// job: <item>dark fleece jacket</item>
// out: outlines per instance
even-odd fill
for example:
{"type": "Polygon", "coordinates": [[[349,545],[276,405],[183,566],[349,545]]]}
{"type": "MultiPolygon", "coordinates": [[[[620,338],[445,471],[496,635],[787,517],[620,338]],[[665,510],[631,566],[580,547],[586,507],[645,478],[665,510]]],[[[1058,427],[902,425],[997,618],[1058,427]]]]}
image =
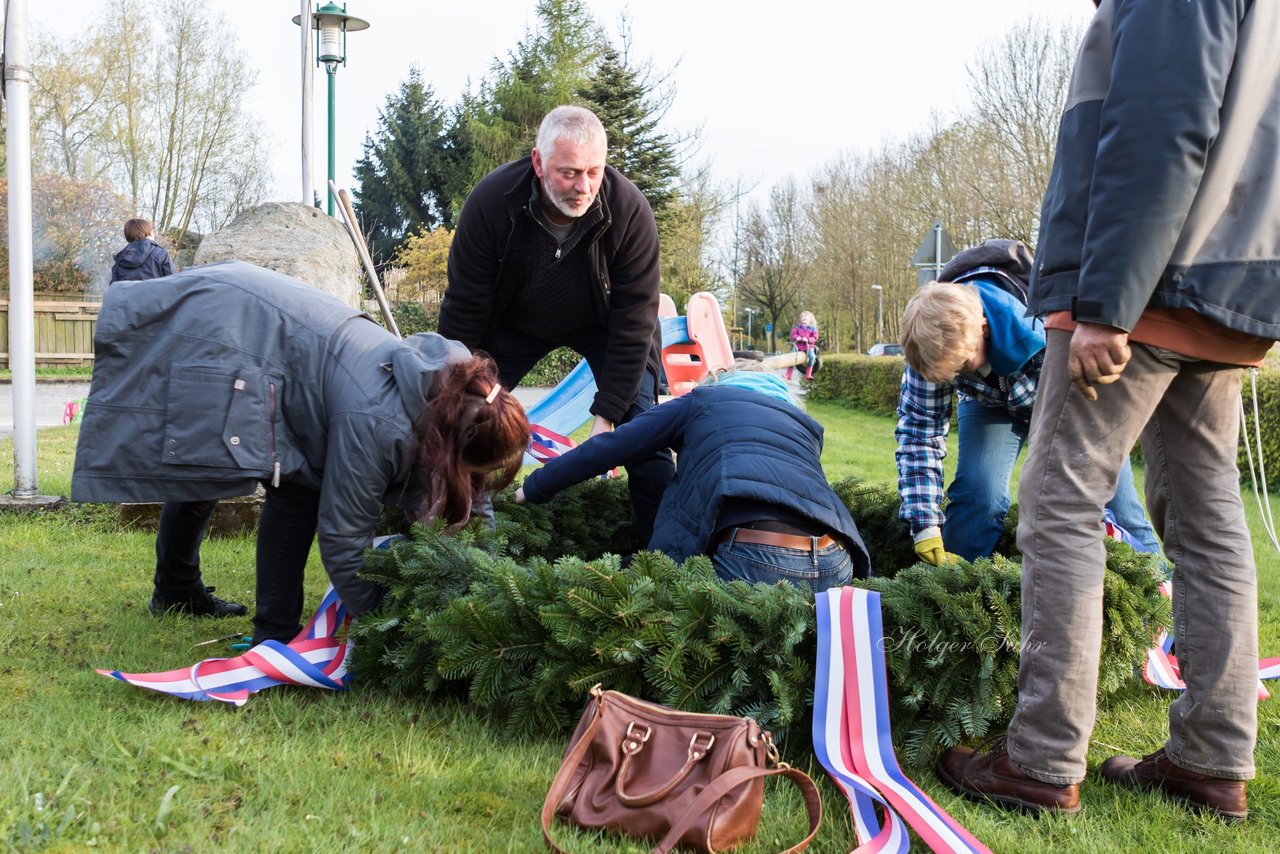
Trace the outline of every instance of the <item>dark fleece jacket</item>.
{"type": "MultiPolygon", "coordinates": [[[[596,378],[599,389],[589,411],[621,424],[639,390],[644,370],[649,369],[656,375],[661,341],[657,315],[660,286],[658,233],[652,209],[641,191],[617,170],[607,166],[597,202],[603,215],[581,240],[589,257],[588,272],[598,328],[607,331],[609,341],[603,375],[596,378]]],[[[541,226],[530,213],[536,177],[529,156],[498,167],[475,186],[461,212],[448,258],[448,285],[440,311],[439,333],[475,349],[488,331],[500,324],[519,291],[529,285],[522,273],[530,268],[529,256],[537,251],[541,226]]]]}

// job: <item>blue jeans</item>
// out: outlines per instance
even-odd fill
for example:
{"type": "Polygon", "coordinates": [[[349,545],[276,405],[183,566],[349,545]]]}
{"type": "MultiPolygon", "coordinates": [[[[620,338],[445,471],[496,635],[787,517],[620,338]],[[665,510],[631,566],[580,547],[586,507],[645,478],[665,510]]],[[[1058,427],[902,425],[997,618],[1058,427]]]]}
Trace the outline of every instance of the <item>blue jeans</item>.
{"type": "MultiPolygon", "coordinates": [[[[674,475],[674,464],[670,451],[664,449],[641,462],[627,468],[629,492],[636,521],[636,531],[641,542],[647,543],[651,539],[658,506],[674,475]]],[[[515,388],[528,372],[546,355],[561,344],[540,340],[509,329],[496,328],[489,331],[481,341],[477,349],[488,353],[498,365],[500,381],[507,389],[515,388]]],[[[587,361],[598,384],[604,375],[609,335],[603,331],[585,333],[573,341],[564,343],[587,361]]],[[[626,423],[654,405],[657,397],[657,376],[646,368],[642,373],[639,389],[622,421],[626,423]]]]}
{"type": "Polygon", "coordinates": [[[752,543],[740,543],[730,540],[719,545],[711,559],[718,577],[726,581],[742,580],[751,583],[762,582],[772,584],[783,581],[799,586],[807,586],[815,594],[831,588],[850,584],[853,574],[852,560],[843,546],[837,543],[822,549],[804,550],[752,543]]]}
{"type": "MultiPolygon", "coordinates": [[[[957,411],[959,456],[955,477],[947,491],[946,519],[942,527],[943,544],[948,551],[970,561],[991,555],[1002,533],[1004,520],[1011,503],[1010,481],[1018,455],[1026,443],[1029,424],[1010,417],[1004,410],[986,406],[971,398],[960,401],[957,411]]],[[[1126,459],[1120,470],[1115,494],[1108,505],[1120,525],[1151,551],[1160,554],[1160,544],[1136,494],[1131,467],[1126,459]]]]}

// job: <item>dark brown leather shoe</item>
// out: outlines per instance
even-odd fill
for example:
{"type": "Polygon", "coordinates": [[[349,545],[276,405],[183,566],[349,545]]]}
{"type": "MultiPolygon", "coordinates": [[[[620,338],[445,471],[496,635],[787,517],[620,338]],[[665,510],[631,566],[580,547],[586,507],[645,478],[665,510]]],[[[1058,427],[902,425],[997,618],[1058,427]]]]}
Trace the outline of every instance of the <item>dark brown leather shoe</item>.
{"type": "Polygon", "coordinates": [[[1026,774],[1009,759],[1003,734],[976,750],[965,747],[952,747],[941,756],[935,770],[942,782],[963,796],[978,801],[989,801],[1003,807],[1035,813],[1046,812],[1073,814],[1080,812],[1079,785],[1058,786],[1035,779],[1026,774]]]}
{"type": "Polygon", "coordinates": [[[1244,781],[1212,777],[1182,768],[1169,760],[1163,748],[1139,760],[1129,756],[1120,755],[1109,758],[1099,767],[1103,780],[1133,788],[1159,791],[1168,796],[1183,801],[1194,808],[1211,812],[1230,822],[1243,821],[1247,816],[1246,785],[1244,781]]]}

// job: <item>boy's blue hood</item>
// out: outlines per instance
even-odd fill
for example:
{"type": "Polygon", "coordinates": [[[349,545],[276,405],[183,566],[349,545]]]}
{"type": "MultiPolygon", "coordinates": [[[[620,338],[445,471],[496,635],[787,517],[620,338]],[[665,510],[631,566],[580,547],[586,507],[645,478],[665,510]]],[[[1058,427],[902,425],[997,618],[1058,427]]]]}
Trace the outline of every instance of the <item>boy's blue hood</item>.
{"type": "Polygon", "coordinates": [[[965,281],[977,289],[988,325],[987,359],[995,376],[1006,377],[1021,369],[1033,356],[1045,348],[1045,335],[1039,318],[1024,316],[1026,305],[995,283],[983,276],[965,281]]]}

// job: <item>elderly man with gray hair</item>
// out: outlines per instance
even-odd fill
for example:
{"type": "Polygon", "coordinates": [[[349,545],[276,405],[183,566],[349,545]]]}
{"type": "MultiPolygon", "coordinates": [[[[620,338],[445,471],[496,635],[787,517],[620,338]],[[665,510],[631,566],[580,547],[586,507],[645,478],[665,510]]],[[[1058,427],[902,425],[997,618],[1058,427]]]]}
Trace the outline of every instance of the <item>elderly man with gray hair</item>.
{"type": "MultiPolygon", "coordinates": [[[[440,311],[439,333],[489,354],[497,361],[503,386],[514,388],[541,358],[557,347],[569,347],[587,359],[599,389],[591,406],[593,436],[628,421],[657,403],[660,338],[657,311],[660,291],[658,234],[652,209],[639,188],[606,162],[608,146],[604,127],[593,112],[578,106],[559,106],[544,117],[531,155],[495,168],[474,187],[462,209],[448,259],[448,285],[440,311]]],[[[669,453],[662,451],[627,467],[638,536],[649,539],[658,503],[675,470],[669,453]]]]}

